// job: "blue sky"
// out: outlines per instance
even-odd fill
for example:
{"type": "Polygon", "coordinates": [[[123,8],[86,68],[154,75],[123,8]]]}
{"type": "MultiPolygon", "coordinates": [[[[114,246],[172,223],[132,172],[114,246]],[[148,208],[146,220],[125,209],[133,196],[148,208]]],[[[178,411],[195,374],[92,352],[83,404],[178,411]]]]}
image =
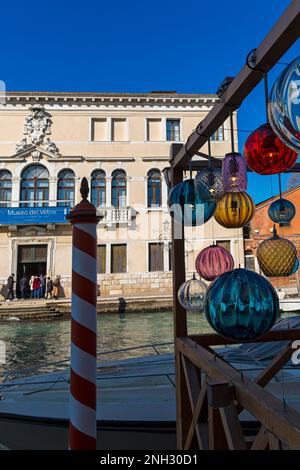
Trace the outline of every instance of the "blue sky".
{"type": "MultiPolygon", "coordinates": [[[[174,90],[178,92],[213,93],[225,76],[234,76],[241,68],[249,51],[258,45],[291,1],[285,0],[233,0],[229,1],[215,0],[206,1],[200,0],[153,0],[149,2],[134,0],[105,2],[101,0],[88,0],[78,3],[67,0],[44,2],[33,0],[29,2],[13,1],[1,4],[1,23],[0,34],[1,44],[0,79],[5,81],[8,90],[37,91],[118,91],[139,92],[155,90],[174,90]]],[[[239,129],[253,130],[265,120],[262,83],[244,102],[239,112],[239,129]]],[[[258,202],[275,192],[277,177],[262,177],[250,175],[249,191],[258,202]]],[[[283,58],[281,62],[289,62],[300,53],[299,40],[283,58]]],[[[277,64],[269,75],[270,86],[284,66],[277,64]]],[[[248,133],[240,131],[240,151],[248,133]]]]}

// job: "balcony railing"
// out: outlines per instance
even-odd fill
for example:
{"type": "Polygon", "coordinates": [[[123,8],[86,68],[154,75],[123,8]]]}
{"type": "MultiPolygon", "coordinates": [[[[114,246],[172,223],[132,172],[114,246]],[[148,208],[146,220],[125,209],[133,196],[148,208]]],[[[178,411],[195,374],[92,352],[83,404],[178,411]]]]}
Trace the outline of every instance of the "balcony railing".
{"type": "Polygon", "coordinates": [[[111,227],[118,224],[125,224],[130,225],[135,218],[136,212],[131,206],[126,208],[98,208],[96,212],[100,215],[103,215],[103,219],[100,222],[101,225],[106,225],[107,227],[111,227]]]}

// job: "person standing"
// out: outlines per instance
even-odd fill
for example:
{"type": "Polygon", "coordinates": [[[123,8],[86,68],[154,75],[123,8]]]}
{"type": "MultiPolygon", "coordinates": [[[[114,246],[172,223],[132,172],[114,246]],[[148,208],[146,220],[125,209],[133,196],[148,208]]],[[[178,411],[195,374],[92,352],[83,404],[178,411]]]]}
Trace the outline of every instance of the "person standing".
{"type": "Polygon", "coordinates": [[[34,292],[33,287],[34,277],[33,274],[30,278],[29,282],[30,292],[31,295],[29,296],[32,298],[34,298],[34,292]]]}
{"type": "Polygon", "coordinates": [[[43,274],[40,274],[39,279],[40,283],[39,294],[39,298],[44,298],[45,292],[45,279],[43,274]]]}
{"type": "Polygon", "coordinates": [[[14,274],[12,274],[8,277],[7,282],[7,296],[6,300],[9,301],[15,300],[14,299],[14,292],[13,292],[15,280],[14,279],[14,274]]]}
{"type": "Polygon", "coordinates": [[[60,283],[60,279],[59,276],[56,276],[53,283],[53,297],[56,301],[58,299],[60,283]]]}
{"type": "Polygon", "coordinates": [[[19,283],[20,290],[21,294],[21,298],[22,300],[26,298],[27,294],[28,286],[28,282],[27,278],[24,273],[19,283]]]}
{"type": "Polygon", "coordinates": [[[40,280],[38,276],[34,276],[33,285],[33,297],[34,299],[38,299],[39,297],[40,284],[40,280]]]}
{"type": "Polygon", "coordinates": [[[49,295],[51,300],[52,298],[53,286],[53,282],[50,278],[50,277],[47,278],[46,289],[46,298],[47,300],[49,295]]]}

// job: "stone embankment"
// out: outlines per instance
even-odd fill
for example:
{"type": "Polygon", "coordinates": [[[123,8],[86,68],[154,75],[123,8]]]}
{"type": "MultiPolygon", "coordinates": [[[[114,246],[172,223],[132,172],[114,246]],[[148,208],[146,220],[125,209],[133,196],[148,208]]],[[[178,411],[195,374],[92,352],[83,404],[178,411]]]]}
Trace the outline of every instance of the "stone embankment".
{"type": "MultiPolygon", "coordinates": [[[[0,301],[0,320],[9,320],[18,319],[23,320],[38,319],[56,319],[62,317],[69,317],[71,312],[71,304],[70,299],[48,300],[29,300],[18,300],[10,302],[0,301]]],[[[123,297],[98,297],[97,302],[97,310],[98,314],[108,313],[115,314],[149,312],[167,311],[172,309],[172,299],[170,295],[151,296],[123,297]]]]}

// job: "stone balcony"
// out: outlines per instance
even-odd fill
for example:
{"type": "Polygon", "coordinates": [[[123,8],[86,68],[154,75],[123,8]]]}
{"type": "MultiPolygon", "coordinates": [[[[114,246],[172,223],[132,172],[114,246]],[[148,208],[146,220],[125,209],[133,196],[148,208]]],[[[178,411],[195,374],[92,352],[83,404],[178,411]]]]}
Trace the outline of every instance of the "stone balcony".
{"type": "Polygon", "coordinates": [[[121,225],[130,227],[135,219],[136,217],[136,210],[130,206],[126,208],[104,208],[106,209],[98,208],[96,213],[103,216],[103,220],[100,220],[99,224],[108,228],[113,228],[114,226],[121,225]]]}

